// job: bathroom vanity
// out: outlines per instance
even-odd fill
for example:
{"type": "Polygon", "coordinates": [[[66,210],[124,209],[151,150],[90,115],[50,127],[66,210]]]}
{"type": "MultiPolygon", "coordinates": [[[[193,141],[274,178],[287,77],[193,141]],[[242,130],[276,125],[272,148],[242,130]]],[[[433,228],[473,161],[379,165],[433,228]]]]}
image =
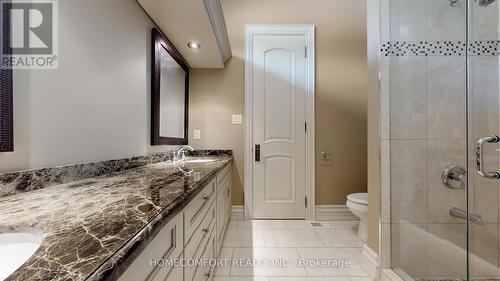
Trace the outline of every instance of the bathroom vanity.
{"type": "Polygon", "coordinates": [[[0,234],[23,232],[43,233],[43,240],[34,254],[6,280],[155,280],[190,281],[211,280],[214,269],[208,263],[194,266],[180,266],[182,259],[211,259],[217,257],[229,218],[231,206],[231,177],[232,155],[230,151],[210,151],[202,153],[195,152],[183,161],[175,163],[170,155],[163,154],[102,162],[11,173],[0,175],[0,234]],[[178,266],[170,266],[175,262],[178,266]]]}
{"type": "Polygon", "coordinates": [[[120,281],[154,280],[181,281],[203,281],[212,279],[214,270],[209,261],[217,258],[231,211],[231,181],[230,174],[231,164],[222,168],[208,184],[201,188],[200,192],[191,200],[184,209],[166,224],[120,277],[120,281]],[[201,262],[197,265],[182,266],[191,262],[201,262]]]}

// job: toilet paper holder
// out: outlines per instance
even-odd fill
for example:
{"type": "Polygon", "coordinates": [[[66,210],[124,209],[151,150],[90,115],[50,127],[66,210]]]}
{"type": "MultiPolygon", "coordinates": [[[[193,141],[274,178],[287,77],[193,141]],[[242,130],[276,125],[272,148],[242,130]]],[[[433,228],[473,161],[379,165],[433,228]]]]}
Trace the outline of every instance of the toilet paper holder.
{"type": "Polygon", "coordinates": [[[322,153],[321,151],[321,155],[320,160],[327,161],[332,161],[333,159],[333,158],[332,154],[328,153],[323,151],[322,153]]]}

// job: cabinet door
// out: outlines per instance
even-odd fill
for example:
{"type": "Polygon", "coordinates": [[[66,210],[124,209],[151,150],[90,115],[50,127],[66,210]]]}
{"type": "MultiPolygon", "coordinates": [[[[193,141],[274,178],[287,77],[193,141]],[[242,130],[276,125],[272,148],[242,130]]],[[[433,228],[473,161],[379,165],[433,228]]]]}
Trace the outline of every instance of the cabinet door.
{"type": "Polygon", "coordinates": [[[227,188],[225,196],[225,207],[226,205],[225,214],[225,220],[226,224],[227,224],[230,218],[232,206],[231,187],[232,187],[231,184],[232,182],[230,177],[227,184],[227,188]]]}
{"type": "MultiPolygon", "coordinates": [[[[218,246],[216,233],[214,232],[210,238],[208,246],[208,250],[207,257],[209,259],[215,259],[218,257],[217,248],[218,246]]],[[[214,275],[215,269],[215,267],[207,266],[208,271],[206,275],[206,281],[208,281],[212,280],[214,275]]]]}
{"type": "Polygon", "coordinates": [[[221,170],[217,175],[218,192],[219,191],[222,189],[223,185],[222,183],[225,181],[227,177],[231,175],[232,167],[232,166],[233,165],[229,164],[221,170]]]}
{"type": "Polygon", "coordinates": [[[226,201],[224,189],[221,189],[221,190],[218,195],[217,200],[217,239],[219,242],[222,238],[221,236],[224,228],[225,221],[226,205],[226,201]]]}
{"type": "MultiPolygon", "coordinates": [[[[182,266],[175,266],[171,267],[165,266],[161,266],[163,267],[159,267],[159,271],[156,272],[156,275],[152,275],[148,280],[149,281],[182,281],[184,280],[183,276],[183,272],[184,270],[182,266]]],[[[182,255],[178,257],[179,260],[182,259],[182,255]]]]}
{"type": "Polygon", "coordinates": [[[183,268],[181,267],[175,267],[171,272],[169,276],[164,280],[166,281],[182,281],[183,279],[183,268]]]}
{"type": "Polygon", "coordinates": [[[131,281],[152,280],[160,272],[166,272],[165,277],[171,269],[163,264],[167,259],[179,257],[183,251],[183,223],[182,214],[179,214],[166,224],[140,254],[118,279],[120,281],[131,281]]]}

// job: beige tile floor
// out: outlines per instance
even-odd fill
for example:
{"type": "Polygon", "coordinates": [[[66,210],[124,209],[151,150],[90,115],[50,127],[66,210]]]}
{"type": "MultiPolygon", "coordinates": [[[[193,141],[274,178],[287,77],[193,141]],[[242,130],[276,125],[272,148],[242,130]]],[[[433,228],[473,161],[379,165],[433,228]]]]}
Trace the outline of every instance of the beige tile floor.
{"type": "Polygon", "coordinates": [[[357,222],[347,221],[323,222],[323,228],[312,227],[307,221],[261,221],[256,220],[252,221],[230,221],[219,258],[230,262],[226,265],[218,267],[215,272],[214,281],[367,281],[371,280],[360,265],[360,256],[363,244],[356,235],[357,227],[357,222]],[[327,262],[331,264],[326,266],[310,264],[304,266],[303,261],[312,262],[327,262]],[[350,265],[342,266],[331,265],[339,262],[350,263],[350,265]],[[272,262],[282,263],[277,265],[272,262]]]}

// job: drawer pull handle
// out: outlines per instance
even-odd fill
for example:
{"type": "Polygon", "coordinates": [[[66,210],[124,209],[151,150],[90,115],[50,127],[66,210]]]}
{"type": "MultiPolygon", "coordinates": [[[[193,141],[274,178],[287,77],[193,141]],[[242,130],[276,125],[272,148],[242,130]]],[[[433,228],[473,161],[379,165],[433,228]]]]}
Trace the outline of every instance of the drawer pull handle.
{"type": "Polygon", "coordinates": [[[171,243],[170,247],[167,251],[165,255],[165,257],[169,257],[174,250],[175,250],[177,242],[176,239],[177,239],[176,232],[177,225],[176,225],[171,229],[170,233],[170,237],[171,243]]]}
{"type": "Polygon", "coordinates": [[[205,195],[207,196],[202,197],[203,202],[199,209],[198,209],[194,215],[191,219],[190,222],[193,223],[193,221],[197,218],[200,213],[204,208],[207,204],[209,199],[210,199],[210,195],[205,195]]]}

